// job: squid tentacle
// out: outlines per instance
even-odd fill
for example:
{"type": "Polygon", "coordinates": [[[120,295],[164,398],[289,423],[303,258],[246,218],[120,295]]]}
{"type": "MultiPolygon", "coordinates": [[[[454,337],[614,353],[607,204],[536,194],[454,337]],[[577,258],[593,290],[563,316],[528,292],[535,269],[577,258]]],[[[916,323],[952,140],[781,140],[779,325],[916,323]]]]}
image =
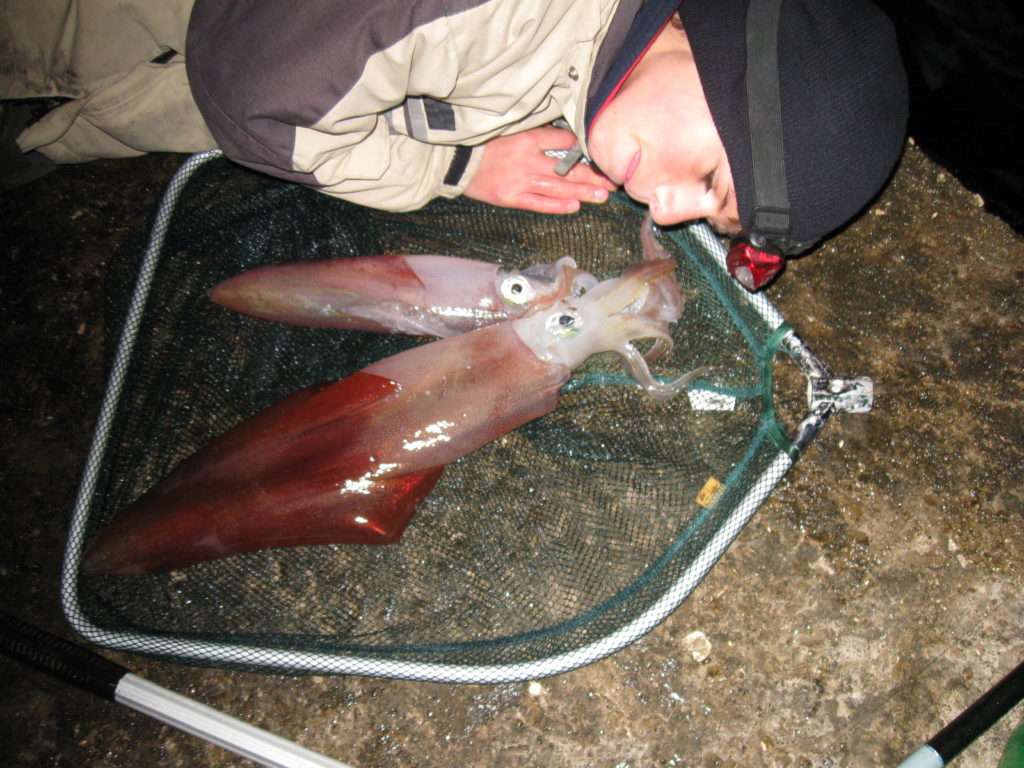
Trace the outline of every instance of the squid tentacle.
{"type": "Polygon", "coordinates": [[[614,351],[620,355],[625,370],[641,387],[648,395],[657,400],[664,400],[675,396],[686,389],[687,385],[697,377],[706,373],[708,369],[698,368],[669,381],[663,381],[655,378],[648,365],[654,358],[652,351],[659,346],[666,351],[672,350],[674,343],[663,323],[645,317],[627,316],[613,319],[619,323],[619,329],[615,332],[626,340],[614,351]],[[640,339],[654,339],[654,347],[644,355],[632,342],[640,339]]]}
{"type": "Polygon", "coordinates": [[[705,367],[699,367],[681,375],[675,379],[666,382],[656,379],[651,372],[643,355],[631,344],[627,342],[617,351],[622,357],[624,365],[629,373],[645,391],[648,395],[657,400],[667,400],[686,390],[689,384],[696,379],[707,374],[710,370],[705,367]]]}
{"type": "Polygon", "coordinates": [[[672,350],[674,343],[671,338],[666,339],[662,337],[658,337],[647,351],[643,353],[643,358],[649,363],[653,363],[672,350]]]}
{"type": "MultiPolygon", "coordinates": [[[[652,304],[657,307],[658,314],[665,322],[672,323],[677,322],[681,316],[684,303],[678,284],[674,278],[670,277],[660,281],[652,287],[652,304]]],[[[640,236],[644,261],[669,260],[674,262],[675,258],[662,246],[657,237],[658,229],[648,213],[641,224],[641,232],[640,236]]],[[[648,360],[653,359],[648,356],[648,360]]]]}

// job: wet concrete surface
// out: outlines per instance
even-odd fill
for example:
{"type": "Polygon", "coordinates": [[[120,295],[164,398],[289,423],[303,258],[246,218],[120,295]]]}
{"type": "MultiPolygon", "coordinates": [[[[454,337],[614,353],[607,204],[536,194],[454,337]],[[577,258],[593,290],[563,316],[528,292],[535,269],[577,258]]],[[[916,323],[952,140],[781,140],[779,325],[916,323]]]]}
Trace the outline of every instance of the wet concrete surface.
{"type": "MultiPolygon", "coordinates": [[[[982,209],[981,201],[911,145],[890,187],[857,223],[790,268],[768,294],[813,349],[838,374],[871,376],[877,387],[872,414],[835,417],[691,598],[637,644],[587,667],[530,685],[460,686],[354,677],[285,677],[186,667],[104,651],[142,676],[354,766],[893,766],[1024,658],[1024,382],[1024,240],[982,209]],[[711,653],[699,663],[690,652],[695,631],[705,634],[711,653]]],[[[73,639],[59,606],[60,565],[71,511],[104,387],[102,276],[126,238],[142,229],[181,157],[151,157],[66,168],[0,198],[0,298],[5,382],[0,397],[4,537],[0,538],[0,609],[73,639]]],[[[247,764],[227,752],[0,657],[0,751],[4,764],[24,766],[227,766],[247,764]]],[[[967,768],[993,765],[1024,708],[1017,708],[954,763],[967,768]]]]}

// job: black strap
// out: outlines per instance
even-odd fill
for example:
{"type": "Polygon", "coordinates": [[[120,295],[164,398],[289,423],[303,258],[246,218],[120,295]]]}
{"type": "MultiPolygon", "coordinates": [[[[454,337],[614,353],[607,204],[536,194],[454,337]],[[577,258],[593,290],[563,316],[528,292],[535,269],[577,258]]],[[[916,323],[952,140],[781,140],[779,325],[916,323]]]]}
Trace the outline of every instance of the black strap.
{"type": "MultiPolygon", "coordinates": [[[[764,238],[786,242],[790,231],[790,207],[786,178],[778,58],[779,26],[782,0],[749,0],[746,22],[746,42],[747,64],[746,81],[754,183],[754,205],[751,238],[760,240],[764,238]]],[[[759,247],[764,243],[753,242],[759,247]]]]}
{"type": "Polygon", "coordinates": [[[469,164],[473,150],[470,146],[457,145],[447,172],[443,180],[443,184],[449,186],[457,186],[460,182],[469,164]]]}

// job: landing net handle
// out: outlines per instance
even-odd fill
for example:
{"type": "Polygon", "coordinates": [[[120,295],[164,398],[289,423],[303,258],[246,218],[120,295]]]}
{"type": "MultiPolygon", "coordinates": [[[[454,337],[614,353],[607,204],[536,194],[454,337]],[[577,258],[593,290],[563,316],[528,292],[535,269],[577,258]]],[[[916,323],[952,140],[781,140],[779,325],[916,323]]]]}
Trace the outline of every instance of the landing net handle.
{"type": "Polygon", "coordinates": [[[314,752],[134,675],[126,668],[86,648],[26,623],[4,612],[0,612],[0,652],[65,682],[109,701],[122,704],[263,765],[284,768],[347,768],[344,764],[314,752]]]}

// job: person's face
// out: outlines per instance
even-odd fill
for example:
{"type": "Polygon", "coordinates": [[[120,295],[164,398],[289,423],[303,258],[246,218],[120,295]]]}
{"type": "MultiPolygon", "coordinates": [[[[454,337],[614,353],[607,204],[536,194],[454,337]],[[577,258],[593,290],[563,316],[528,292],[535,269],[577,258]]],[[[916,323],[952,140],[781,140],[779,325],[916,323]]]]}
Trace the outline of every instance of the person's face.
{"type": "Polygon", "coordinates": [[[704,217],[721,233],[739,232],[739,214],[729,162],[709,111],[685,33],[670,24],[664,29],[613,98],[598,115],[587,138],[590,155],[601,171],[639,202],[648,204],[654,222],[665,226],[704,217]]]}

